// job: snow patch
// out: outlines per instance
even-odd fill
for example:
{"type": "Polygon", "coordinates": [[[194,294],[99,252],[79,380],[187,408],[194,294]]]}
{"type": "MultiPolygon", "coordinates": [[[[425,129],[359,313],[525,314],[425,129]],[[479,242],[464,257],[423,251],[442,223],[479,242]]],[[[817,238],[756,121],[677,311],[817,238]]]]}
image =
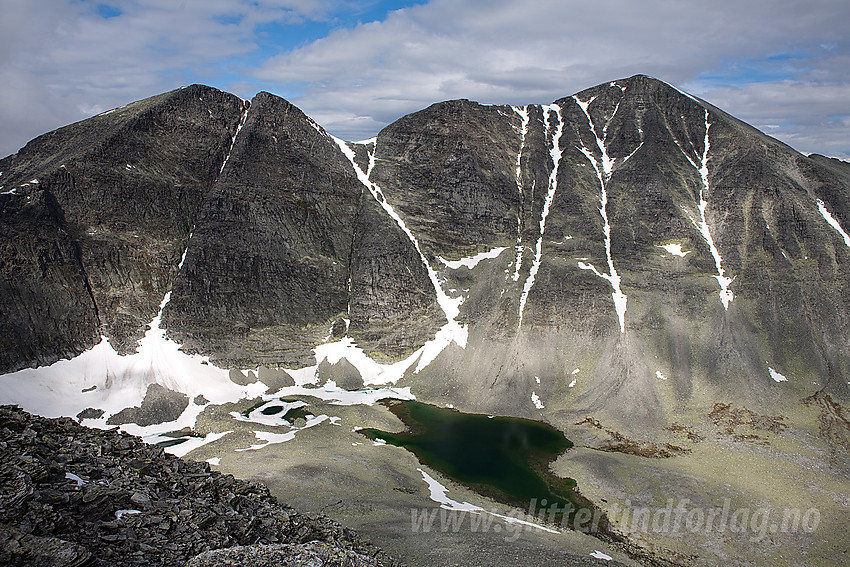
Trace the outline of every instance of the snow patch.
{"type": "Polygon", "coordinates": [[[595,550],[589,555],[595,558],[603,560],[610,561],[614,558],[598,550],[595,550]]]}
{"type": "Polygon", "coordinates": [[[161,434],[155,434],[142,437],[147,444],[156,444],[182,439],[180,443],[164,447],[165,452],[178,457],[183,457],[193,450],[222,438],[232,432],[232,429],[227,431],[218,433],[212,432],[203,437],[187,436],[179,438],[161,434]]]}
{"type": "Polygon", "coordinates": [[[577,379],[573,379],[568,385],[568,388],[572,388],[575,387],[576,383],[577,383],[577,379]]]}
{"type": "Polygon", "coordinates": [[[80,477],[79,476],[72,473],[66,472],[65,474],[65,478],[72,481],[76,482],[76,483],[78,487],[83,485],[87,482],[80,477]]]}
{"type": "Polygon", "coordinates": [[[668,254],[679,257],[683,258],[692,251],[682,251],[682,244],[667,244],[665,245],[657,245],[657,247],[664,249],[668,254]]]}
{"type": "Polygon", "coordinates": [[[656,371],[656,377],[661,380],[667,380],[667,377],[660,371],[656,371]]]}
{"type": "MultiPolygon", "coordinates": [[[[608,196],[606,186],[611,177],[616,159],[609,156],[606,145],[608,123],[603,128],[603,136],[600,138],[596,131],[596,127],[589,113],[589,107],[596,97],[592,97],[587,101],[580,100],[577,96],[572,96],[574,100],[586,116],[590,131],[594,136],[598,149],[601,154],[601,163],[582,141],[582,147],[577,148],[586,157],[593,167],[600,185],[601,191],[599,212],[603,219],[603,231],[605,242],[606,257],[609,270],[607,274],[600,273],[593,264],[580,261],[578,267],[584,270],[589,270],[599,277],[608,281],[612,288],[612,296],[620,327],[621,333],[625,333],[625,316],[627,309],[627,297],[621,290],[621,279],[614,266],[611,250],[611,229],[607,213],[608,196]]],[[[620,103],[618,102],[612,117],[616,114],[620,103]]]]}
{"type": "Polygon", "coordinates": [[[240,452],[252,450],[258,450],[273,444],[283,443],[291,440],[295,438],[297,432],[305,430],[320,424],[330,419],[328,415],[321,415],[319,416],[310,416],[307,420],[304,426],[290,429],[292,430],[282,433],[278,433],[263,431],[254,431],[255,437],[264,443],[251,445],[250,447],[234,450],[240,452]]]}
{"type": "Polygon", "coordinates": [[[256,438],[264,443],[254,444],[246,448],[235,449],[236,452],[242,452],[252,450],[259,450],[269,445],[282,443],[294,439],[297,430],[292,430],[285,433],[277,433],[262,431],[253,431],[256,438]]]}
{"type": "Polygon", "coordinates": [[[310,406],[306,402],[299,400],[291,402],[286,402],[282,401],[278,398],[273,398],[250,412],[247,417],[241,413],[236,411],[229,413],[235,420],[245,422],[265,425],[269,426],[292,425],[285,417],[287,413],[291,410],[310,406]],[[274,406],[280,406],[281,410],[273,415],[266,414],[265,411],[274,406]]]}
{"type": "Polygon", "coordinates": [[[471,269],[475,268],[480,262],[484,260],[497,258],[507,248],[503,247],[497,247],[488,251],[479,253],[474,256],[462,258],[460,260],[452,261],[447,260],[442,257],[438,257],[438,260],[444,264],[447,268],[455,270],[464,267],[471,269]]]}
{"type": "MultiPolygon", "coordinates": [[[[191,399],[202,394],[210,403],[221,404],[236,401],[243,398],[260,396],[268,388],[260,382],[241,387],[230,380],[228,371],[213,366],[207,357],[182,353],[179,344],[165,337],[165,330],[160,328],[162,313],[170,298],[171,292],[167,292],[158,313],[151,322],[135,353],[130,355],[119,355],[104,336],[96,346],[69,360],[65,359],[48,366],[26,369],[5,375],[0,382],[0,402],[15,404],[30,412],[47,417],[74,417],[86,408],[96,408],[104,411],[102,418],[85,420],[88,426],[107,428],[106,422],[110,416],[126,408],[140,405],[150,384],[159,384],[171,390],[186,394],[191,399]]],[[[181,416],[175,421],[144,427],[133,424],[122,425],[121,429],[135,435],[145,436],[194,426],[197,417],[204,408],[191,402],[181,416]]]]}
{"type": "Polygon", "coordinates": [[[211,457],[213,458],[206,459],[206,462],[214,466],[219,466],[220,464],[221,458],[219,457],[211,457]]]}
{"type": "Polygon", "coordinates": [[[485,514],[500,518],[508,523],[523,525],[551,533],[560,533],[559,531],[531,522],[523,520],[517,518],[488,511],[481,507],[465,501],[463,502],[456,501],[448,496],[448,489],[432,477],[421,468],[416,468],[423,475],[423,480],[427,483],[431,500],[439,504],[441,508],[448,510],[463,512],[468,512],[474,514],[485,514]]]}
{"type": "Polygon", "coordinates": [[[708,109],[704,109],[705,117],[705,126],[704,149],[698,165],[680,145],[676,142],[685,157],[700,174],[702,185],[700,191],[698,209],[700,214],[699,219],[695,219],[689,212],[685,211],[694,226],[706,242],[714,259],[718,274],[714,276],[721,288],[719,296],[726,311],[734,298],[734,293],[728,288],[734,279],[726,276],[722,264],[722,257],[713,239],[706,215],[708,204],[705,197],[710,191],[708,162],[710,145],[709,132],[711,126],[708,109]]]}
{"type": "Polygon", "coordinates": [[[770,376],[775,382],[779,383],[788,381],[787,377],[777,371],[773,367],[768,367],[769,372],[770,376]]]}
{"type": "Polygon", "coordinates": [[[545,407],[538,395],[537,396],[536,392],[532,392],[531,396],[531,400],[537,409],[545,409],[545,407]]]}
{"type": "MultiPolygon", "coordinates": [[[[521,117],[521,128],[520,132],[521,138],[520,149],[517,155],[515,179],[521,201],[523,197],[523,191],[521,161],[522,156],[525,146],[528,129],[529,119],[528,106],[520,107],[513,106],[513,110],[521,117]]],[[[513,281],[517,282],[520,276],[520,270],[522,265],[523,253],[524,248],[522,244],[522,220],[519,214],[517,216],[517,231],[515,267],[514,273],[512,277],[513,281]]]]}
{"type": "Polygon", "coordinates": [[[238,136],[246,121],[249,107],[246,105],[241,116],[240,121],[237,127],[236,131],[233,136],[230,147],[220,168],[219,174],[221,174],[229,160],[234,147],[238,136]]]}
{"type": "Polygon", "coordinates": [[[828,224],[839,233],[842,237],[846,246],[850,247],[850,236],[843,229],[839,223],[827,209],[824,201],[818,199],[817,202],[819,211],[828,224]]]}

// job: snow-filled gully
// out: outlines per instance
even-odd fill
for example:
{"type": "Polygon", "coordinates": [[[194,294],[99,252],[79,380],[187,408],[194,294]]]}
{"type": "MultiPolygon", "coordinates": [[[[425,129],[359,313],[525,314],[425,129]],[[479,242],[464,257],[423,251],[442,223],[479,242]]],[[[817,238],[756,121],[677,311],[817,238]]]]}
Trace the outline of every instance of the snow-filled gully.
{"type": "MultiPolygon", "coordinates": [[[[516,114],[520,116],[521,120],[521,127],[520,132],[521,138],[520,149],[517,155],[515,176],[521,204],[524,200],[524,194],[522,180],[522,174],[521,161],[523,152],[525,148],[529,122],[529,117],[528,106],[522,107],[512,107],[516,114]]],[[[523,258],[522,231],[522,206],[517,216],[517,233],[516,250],[515,269],[512,278],[515,283],[519,280],[521,267],[523,258]]]]}
{"type": "Polygon", "coordinates": [[[395,222],[408,238],[420,257],[434,288],[438,303],[448,322],[437,332],[436,336],[405,361],[419,360],[415,372],[418,372],[433,361],[440,352],[453,342],[465,349],[468,336],[468,329],[456,320],[464,297],[453,298],[448,296],[442,287],[437,273],[425,256],[416,237],[385,197],[381,188],[369,179],[375,162],[376,141],[370,153],[368,171],[364,172],[362,168],[357,164],[354,151],[341,139],[329,135],[336,143],[344,155],[350,162],[359,180],[383,209],[395,222]]]}
{"type": "Polygon", "coordinates": [[[847,234],[841,226],[837,219],[829,212],[825,204],[821,199],[817,199],[817,203],[819,211],[822,216],[831,227],[842,237],[844,242],[847,247],[850,247],[850,235],[847,234]]]}
{"type": "Polygon", "coordinates": [[[243,101],[243,111],[237,128],[232,138],[231,144],[229,149],[219,171],[219,175],[222,173],[229,160],[235,145],[238,136],[246,121],[249,108],[249,104],[247,101],[243,101]]]}
{"type": "Polygon", "coordinates": [[[539,224],[539,235],[535,247],[535,255],[527,278],[524,284],[519,303],[519,310],[518,329],[523,325],[524,311],[528,296],[534,284],[540,266],[542,255],[542,247],[546,221],[549,213],[550,208],[557,190],[557,180],[562,151],[560,147],[560,142],[563,132],[563,123],[560,106],[556,104],[542,106],[544,121],[544,128],[547,135],[551,132],[551,141],[550,154],[553,164],[548,183],[548,189],[539,224]],[[551,117],[553,113],[557,122],[552,133],[551,117]]]}
{"type": "MultiPolygon", "coordinates": [[[[621,277],[615,269],[611,251],[611,229],[607,212],[607,205],[608,201],[607,186],[613,172],[615,161],[608,153],[606,143],[608,125],[603,126],[603,134],[600,138],[589,112],[589,107],[596,97],[583,101],[574,95],[573,99],[586,116],[589,128],[595,139],[597,147],[601,155],[601,161],[594,155],[593,151],[585,146],[583,142],[581,147],[577,148],[590,162],[596,174],[601,190],[599,212],[603,220],[603,230],[608,268],[608,273],[602,273],[592,264],[582,261],[578,261],[578,268],[585,270],[589,270],[599,277],[608,281],[612,288],[612,296],[620,327],[621,333],[625,333],[625,316],[627,308],[627,296],[621,291],[621,277]]],[[[612,115],[612,119],[619,108],[619,102],[612,115]]],[[[637,150],[636,148],[626,159],[632,156],[637,150]]]]}
{"type": "Polygon", "coordinates": [[[687,210],[683,209],[708,246],[714,260],[717,271],[716,279],[720,287],[719,297],[726,311],[734,298],[734,294],[729,288],[734,278],[728,277],[722,265],[722,257],[713,239],[706,215],[708,204],[706,198],[710,190],[708,165],[710,144],[709,131],[711,126],[708,109],[704,109],[705,117],[705,125],[704,148],[698,165],[677,141],[678,146],[690,164],[697,170],[700,175],[702,187],[700,188],[698,209],[700,214],[698,220],[687,210]]]}

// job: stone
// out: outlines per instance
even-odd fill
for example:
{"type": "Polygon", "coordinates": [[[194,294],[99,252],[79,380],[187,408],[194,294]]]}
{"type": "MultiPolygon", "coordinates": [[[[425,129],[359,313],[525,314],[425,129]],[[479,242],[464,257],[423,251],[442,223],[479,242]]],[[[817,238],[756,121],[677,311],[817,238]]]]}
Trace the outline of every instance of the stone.
{"type": "Polygon", "coordinates": [[[324,360],[319,365],[317,372],[319,379],[319,383],[323,384],[330,380],[336,383],[336,385],[346,390],[352,391],[364,388],[365,384],[359,370],[351,364],[348,360],[343,358],[335,364],[331,364],[324,360]]]}
{"type": "Polygon", "coordinates": [[[188,395],[176,392],[158,384],[151,384],[148,388],[140,406],[125,409],[112,415],[107,421],[107,425],[119,425],[129,423],[135,423],[142,426],[152,425],[176,420],[189,405],[188,395]]]}
{"type": "Polygon", "coordinates": [[[265,487],[211,471],[208,464],[178,459],[131,436],[114,431],[88,429],[66,419],[47,419],[33,416],[14,407],[0,406],[0,427],[6,447],[0,454],[0,562],[16,565],[78,567],[104,564],[134,566],[180,566],[204,551],[243,545],[235,554],[281,558],[282,554],[264,546],[277,543],[294,545],[295,557],[326,561],[347,557],[345,565],[394,566],[399,564],[379,550],[358,540],[356,534],[323,517],[309,518],[276,501],[265,487]],[[88,480],[79,486],[61,474],[46,474],[55,468],[88,480]],[[59,468],[52,457],[60,450],[68,458],[59,468]],[[95,550],[101,563],[94,562],[91,550],[95,550]]]}
{"type": "Polygon", "coordinates": [[[265,367],[260,365],[258,375],[259,380],[268,386],[268,392],[275,392],[285,387],[295,386],[295,382],[291,375],[289,375],[285,370],[274,368],[265,367]]]}
{"type": "Polygon", "coordinates": [[[104,411],[100,409],[92,408],[87,408],[79,412],[76,416],[78,420],[89,419],[98,419],[102,417],[104,413],[104,411]]]}

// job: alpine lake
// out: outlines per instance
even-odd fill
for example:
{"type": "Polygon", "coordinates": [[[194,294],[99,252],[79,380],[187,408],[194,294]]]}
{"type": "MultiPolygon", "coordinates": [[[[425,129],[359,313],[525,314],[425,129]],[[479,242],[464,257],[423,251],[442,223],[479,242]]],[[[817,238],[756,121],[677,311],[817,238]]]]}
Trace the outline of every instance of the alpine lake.
{"type": "MultiPolygon", "coordinates": [[[[549,522],[571,524],[579,510],[594,511],[593,505],[577,491],[574,479],[557,477],[550,470],[550,463],[574,444],[558,430],[544,423],[522,418],[470,414],[415,401],[388,400],[382,403],[407,426],[406,432],[394,433],[373,429],[364,429],[359,432],[373,440],[382,440],[389,444],[405,448],[414,454],[420,462],[487,497],[523,510],[545,508],[557,512],[549,515],[549,522]]],[[[599,527],[601,532],[607,532],[608,523],[604,516],[599,527]]]]}

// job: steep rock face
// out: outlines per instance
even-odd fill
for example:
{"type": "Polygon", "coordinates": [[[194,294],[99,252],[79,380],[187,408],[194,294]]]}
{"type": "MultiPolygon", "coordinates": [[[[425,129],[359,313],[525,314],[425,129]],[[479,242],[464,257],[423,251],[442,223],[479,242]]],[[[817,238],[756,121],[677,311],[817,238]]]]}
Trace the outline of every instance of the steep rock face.
{"type": "MultiPolygon", "coordinates": [[[[34,139],[18,153],[0,161],[3,183],[8,191],[14,191],[8,199],[27,199],[25,183],[37,178],[37,187],[55,203],[68,239],[77,247],[77,270],[85,275],[90,293],[76,293],[77,301],[93,301],[101,323],[89,316],[75,333],[84,333],[87,341],[58,340],[55,345],[40,348],[38,356],[50,360],[94,343],[100,332],[107,336],[119,352],[132,352],[173,280],[178,262],[202,199],[216,177],[238,123],[243,103],[237,97],[206,87],[196,85],[125,106],[34,139]]],[[[32,356],[20,356],[33,349],[24,340],[14,348],[21,355],[12,357],[6,370],[32,362],[32,356]]],[[[43,284],[38,278],[19,281],[18,287],[40,291],[43,284]]],[[[35,326],[47,327],[60,325],[61,316],[49,314],[35,326]]]]}
{"type": "Polygon", "coordinates": [[[351,257],[349,319],[348,333],[378,358],[396,358],[410,352],[432,337],[441,324],[446,322],[435,301],[435,291],[422,260],[408,237],[368,192],[364,192],[358,216],[351,257]]]}
{"type": "MultiPolygon", "coordinates": [[[[473,275],[464,270],[451,271],[446,287],[469,288],[460,316],[471,324],[468,352],[448,352],[415,384],[436,396],[447,388],[479,410],[535,414],[532,392],[542,399],[550,419],[566,423],[583,413],[599,413],[627,427],[656,429],[692,399],[696,387],[712,396],[739,395],[758,403],[782,406],[789,392],[777,395],[772,369],[783,369],[798,378],[792,398],[819,389],[847,396],[839,376],[846,376],[847,291],[850,248],[825,216],[827,210],[841,226],[848,226],[846,165],[803,156],[719,110],[648,77],[639,76],[595,87],[547,106],[520,109],[480,107],[479,113],[494,113],[513,126],[514,142],[500,146],[509,157],[521,146],[518,176],[519,207],[512,209],[519,230],[517,251],[498,256],[499,269],[478,267],[473,275]],[[577,367],[583,373],[573,389],[567,388],[577,367]]],[[[421,223],[423,241],[439,241],[440,227],[421,223]]],[[[508,178],[510,159],[502,159],[502,171],[490,176],[508,178]]],[[[503,244],[504,240],[478,241],[481,249],[503,244]]]]}
{"type": "MultiPolygon", "coordinates": [[[[214,187],[205,200],[186,253],[185,262],[164,315],[165,327],[189,349],[213,352],[228,363],[261,361],[273,364],[302,365],[311,361],[311,347],[325,341],[335,320],[350,319],[352,333],[358,332],[368,345],[385,340],[383,325],[433,304],[433,293],[409,241],[380,210],[335,142],[298,109],[282,99],[263,92],[253,99],[229,158],[214,187]]],[[[431,330],[427,328],[390,342],[391,350],[410,346],[431,330]]]]}
{"type": "MultiPolygon", "coordinates": [[[[205,201],[186,255],[186,261],[165,314],[165,324],[177,336],[189,331],[195,334],[194,340],[209,340],[214,350],[227,349],[231,338],[243,339],[254,328],[277,328],[286,336],[288,327],[296,328],[327,322],[346,310],[347,258],[351,248],[352,228],[360,197],[360,188],[333,144],[313,129],[306,116],[284,100],[263,93],[254,98],[233,147],[233,151],[211,194],[205,201]]],[[[292,330],[290,340],[297,343],[299,333],[292,330]]]]}
{"type": "Polygon", "coordinates": [[[61,210],[49,192],[33,184],[10,194],[0,194],[0,215],[3,219],[0,229],[0,263],[2,267],[0,278],[0,310],[4,314],[0,319],[0,369],[11,369],[26,365],[48,364],[61,357],[71,357],[87,347],[97,339],[98,315],[81,263],[79,247],[69,234],[61,210]]]}
{"type": "Polygon", "coordinates": [[[484,106],[465,100],[440,103],[401,119],[384,129],[377,138],[373,178],[383,189],[389,200],[410,225],[411,230],[419,236],[424,250],[430,257],[463,255],[467,252],[479,252],[482,245],[512,242],[516,233],[516,212],[519,200],[513,171],[513,156],[519,149],[519,141],[513,130],[513,124],[503,117],[506,112],[514,113],[510,108],[484,106]]]}

